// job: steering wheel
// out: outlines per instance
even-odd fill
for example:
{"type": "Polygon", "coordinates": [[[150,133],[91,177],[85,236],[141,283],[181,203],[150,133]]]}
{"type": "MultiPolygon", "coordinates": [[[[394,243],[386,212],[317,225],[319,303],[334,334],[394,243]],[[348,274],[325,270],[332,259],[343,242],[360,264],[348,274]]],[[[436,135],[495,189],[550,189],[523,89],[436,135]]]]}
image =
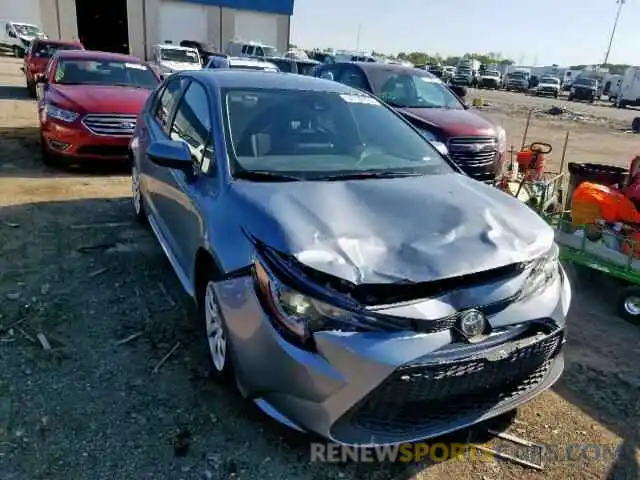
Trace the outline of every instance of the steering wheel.
{"type": "Polygon", "coordinates": [[[529,145],[529,150],[540,153],[544,154],[548,154],[549,153],[553,150],[552,145],[542,142],[534,142],[529,145]]]}

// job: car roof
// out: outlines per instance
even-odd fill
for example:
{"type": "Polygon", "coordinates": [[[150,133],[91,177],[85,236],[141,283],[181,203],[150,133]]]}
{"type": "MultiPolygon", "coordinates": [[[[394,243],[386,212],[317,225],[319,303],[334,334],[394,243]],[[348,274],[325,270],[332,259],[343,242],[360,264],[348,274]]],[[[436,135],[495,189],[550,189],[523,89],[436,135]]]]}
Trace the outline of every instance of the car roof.
{"type": "Polygon", "coordinates": [[[166,43],[162,44],[156,44],[155,47],[160,48],[165,48],[179,50],[191,51],[195,50],[197,50],[192,47],[184,47],[179,45],[173,44],[169,44],[166,43]]]}
{"type": "Polygon", "coordinates": [[[360,91],[338,82],[310,76],[294,75],[287,73],[279,72],[249,71],[237,69],[206,69],[183,72],[179,74],[199,79],[208,84],[222,88],[272,89],[322,91],[334,93],[357,94],[363,94],[360,91]]]}
{"type": "Polygon", "coordinates": [[[35,40],[34,38],[34,43],[39,43],[55,45],[81,46],[83,44],[79,41],[75,40],[76,41],[68,40],[62,40],[46,39],[36,38],[35,40]]]}
{"type": "Polygon", "coordinates": [[[380,62],[336,62],[326,65],[355,65],[361,68],[365,73],[375,71],[384,71],[407,72],[419,72],[421,76],[437,78],[436,76],[425,70],[398,64],[392,64],[380,62]]]}
{"type": "Polygon", "coordinates": [[[128,55],[109,52],[86,50],[59,50],[56,55],[60,58],[82,59],[93,60],[106,60],[123,61],[133,63],[144,63],[142,60],[136,57],[128,55]]]}

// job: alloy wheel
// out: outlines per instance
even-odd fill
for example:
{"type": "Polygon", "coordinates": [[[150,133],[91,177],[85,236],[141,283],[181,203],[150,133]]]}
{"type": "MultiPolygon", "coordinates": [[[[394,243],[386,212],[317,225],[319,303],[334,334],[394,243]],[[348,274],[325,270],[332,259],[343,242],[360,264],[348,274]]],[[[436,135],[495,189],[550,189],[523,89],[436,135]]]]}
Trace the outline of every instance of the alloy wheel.
{"type": "Polygon", "coordinates": [[[140,176],[138,171],[136,167],[132,167],[132,199],[135,212],[137,216],[142,216],[142,201],[140,187],[140,176]]]}
{"type": "Polygon", "coordinates": [[[207,338],[211,357],[215,368],[218,373],[222,373],[225,369],[227,362],[227,339],[224,328],[221,313],[216,298],[213,282],[208,282],[205,290],[204,303],[207,338]]]}

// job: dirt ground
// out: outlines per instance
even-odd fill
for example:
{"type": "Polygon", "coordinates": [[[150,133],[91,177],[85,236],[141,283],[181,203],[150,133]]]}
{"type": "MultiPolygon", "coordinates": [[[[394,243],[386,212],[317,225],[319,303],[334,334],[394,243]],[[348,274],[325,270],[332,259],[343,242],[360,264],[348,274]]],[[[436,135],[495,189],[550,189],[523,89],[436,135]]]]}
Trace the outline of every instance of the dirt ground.
{"type": "MultiPolygon", "coordinates": [[[[615,317],[611,311],[617,285],[595,273],[574,269],[574,300],[570,314],[566,372],[555,387],[522,408],[505,424],[508,432],[531,441],[554,446],[559,455],[547,458],[542,472],[500,461],[452,461],[426,464],[324,464],[310,462],[310,440],[275,424],[232,391],[219,388],[210,378],[202,330],[165,257],[150,232],[136,225],[133,218],[127,172],[117,168],[64,171],[46,168],[41,164],[35,104],[27,98],[17,60],[1,59],[0,64],[0,480],[149,479],[395,479],[400,480],[442,478],[473,479],[639,479],[640,437],[640,330],[615,317]],[[154,368],[176,344],[178,348],[154,374],[154,368]],[[619,444],[618,456],[604,454],[619,444]],[[51,349],[43,348],[39,335],[47,339],[51,349]],[[133,335],[137,338],[123,344],[116,343],[133,335]]],[[[571,119],[535,114],[529,137],[554,144],[554,162],[557,166],[566,130],[572,131],[566,160],[626,164],[639,148],[638,136],[622,132],[635,114],[602,106],[570,106],[588,116],[571,119]]],[[[482,92],[488,114],[504,124],[511,143],[519,146],[528,106],[560,103],[507,93],[482,92]]]]}

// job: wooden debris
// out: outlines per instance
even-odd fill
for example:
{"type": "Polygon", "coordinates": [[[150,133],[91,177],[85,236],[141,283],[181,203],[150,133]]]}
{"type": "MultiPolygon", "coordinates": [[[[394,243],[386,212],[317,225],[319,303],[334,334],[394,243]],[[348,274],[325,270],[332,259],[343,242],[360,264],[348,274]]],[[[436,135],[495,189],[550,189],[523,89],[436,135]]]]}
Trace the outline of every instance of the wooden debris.
{"type": "Polygon", "coordinates": [[[93,278],[98,276],[108,271],[112,267],[105,267],[92,272],[89,275],[90,278],[93,278]]]}
{"type": "Polygon", "coordinates": [[[141,336],[145,332],[137,332],[129,336],[114,343],[115,346],[119,346],[128,343],[141,336]]]}
{"type": "Polygon", "coordinates": [[[28,317],[24,317],[5,327],[1,326],[0,327],[0,333],[10,330],[18,326],[28,320],[28,317]]]}
{"type": "Polygon", "coordinates": [[[156,374],[162,366],[180,346],[180,342],[177,342],[171,349],[156,365],[153,370],[153,373],[156,374]]]}
{"type": "Polygon", "coordinates": [[[114,243],[108,243],[106,244],[101,244],[86,246],[84,246],[77,248],[77,251],[81,253],[90,253],[96,251],[107,250],[116,246],[116,244],[114,243]]]}
{"type": "Polygon", "coordinates": [[[48,340],[44,334],[42,333],[37,333],[37,338],[42,346],[44,350],[51,350],[51,346],[48,340]]]}
{"type": "Polygon", "coordinates": [[[177,304],[174,299],[170,296],[162,282],[159,281],[158,284],[160,290],[166,299],[169,304],[171,308],[176,308],[177,304]]]}
{"type": "Polygon", "coordinates": [[[23,329],[19,327],[16,328],[16,329],[21,335],[32,343],[37,344],[38,342],[37,340],[30,335],[23,329]]]}
{"type": "Polygon", "coordinates": [[[107,222],[105,223],[83,224],[76,225],[72,225],[69,227],[73,230],[84,230],[98,228],[115,228],[129,226],[132,224],[129,222],[107,222]]]}

